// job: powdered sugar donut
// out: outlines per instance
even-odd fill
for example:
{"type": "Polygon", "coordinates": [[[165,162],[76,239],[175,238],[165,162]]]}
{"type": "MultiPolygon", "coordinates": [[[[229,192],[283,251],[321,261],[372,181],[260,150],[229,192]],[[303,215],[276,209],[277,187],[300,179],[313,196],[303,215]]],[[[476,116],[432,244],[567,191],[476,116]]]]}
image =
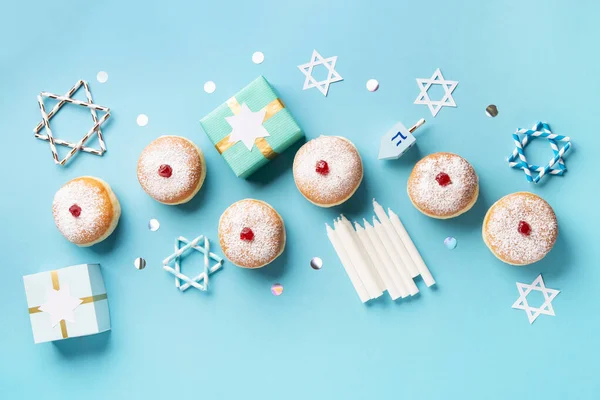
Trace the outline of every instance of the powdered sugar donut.
{"type": "Polygon", "coordinates": [[[281,216],[267,203],[252,199],[246,199],[237,202],[227,208],[220,218],[218,232],[221,247],[226,257],[235,265],[245,268],[260,268],[272,262],[283,252],[286,240],[285,228],[281,216]]]}
{"type": "Polygon", "coordinates": [[[83,247],[92,245],[100,242],[107,238],[114,230],[118,223],[121,211],[119,202],[109,185],[101,179],[89,176],[85,176],[68,181],[55,195],[52,208],[55,223],[60,232],[71,242],[83,247]]]}
{"type": "Polygon", "coordinates": [[[355,146],[347,139],[335,136],[322,136],[306,143],[296,153],[293,165],[293,172],[295,183],[302,195],[314,204],[321,207],[331,207],[344,203],[356,192],[363,178],[363,167],[361,158],[355,146]]]}
{"type": "Polygon", "coordinates": [[[544,258],[553,247],[558,235],[558,226],[556,216],[551,206],[542,198],[532,193],[526,192],[518,192],[506,196],[497,201],[488,211],[485,217],[483,225],[483,240],[495,256],[505,263],[520,266],[531,264],[544,258]]]}
{"type": "Polygon", "coordinates": [[[478,197],[479,191],[478,178],[471,164],[463,158],[455,154],[441,152],[429,155],[420,160],[414,167],[409,177],[407,188],[410,200],[417,209],[426,215],[434,218],[443,219],[452,218],[462,214],[472,208],[478,197]]]}
{"type": "Polygon", "coordinates": [[[138,160],[137,173],[138,179],[144,191],[157,201],[165,204],[174,205],[188,202],[195,196],[202,186],[206,175],[206,165],[202,151],[192,142],[185,138],[177,136],[162,136],[150,143],[142,152],[138,160]]]}

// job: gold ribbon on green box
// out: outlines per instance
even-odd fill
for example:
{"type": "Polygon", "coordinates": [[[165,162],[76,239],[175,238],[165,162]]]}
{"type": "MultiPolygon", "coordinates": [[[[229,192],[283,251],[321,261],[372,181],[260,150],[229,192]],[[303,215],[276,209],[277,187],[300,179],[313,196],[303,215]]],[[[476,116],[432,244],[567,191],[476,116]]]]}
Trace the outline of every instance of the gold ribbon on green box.
{"type": "MultiPolygon", "coordinates": [[[[277,154],[271,147],[265,138],[255,138],[255,144],[258,149],[263,155],[266,158],[270,160],[274,158],[277,154]]],[[[264,109],[266,111],[263,123],[269,119],[285,107],[282,101],[278,98],[269,103],[264,109]]],[[[236,143],[230,140],[230,134],[229,134],[218,142],[215,146],[218,152],[221,154],[228,150],[228,149],[236,143]]],[[[226,103],[234,115],[238,114],[241,106],[235,97],[231,97],[226,103]]]]}
{"type": "Polygon", "coordinates": [[[261,76],[254,81],[201,120],[202,127],[217,149],[238,177],[247,177],[271,160],[304,135],[289,111],[265,78],[261,76]],[[253,148],[249,150],[240,141],[231,141],[232,127],[227,123],[226,118],[239,114],[243,103],[254,113],[265,111],[262,125],[269,135],[255,139],[253,148]]]}

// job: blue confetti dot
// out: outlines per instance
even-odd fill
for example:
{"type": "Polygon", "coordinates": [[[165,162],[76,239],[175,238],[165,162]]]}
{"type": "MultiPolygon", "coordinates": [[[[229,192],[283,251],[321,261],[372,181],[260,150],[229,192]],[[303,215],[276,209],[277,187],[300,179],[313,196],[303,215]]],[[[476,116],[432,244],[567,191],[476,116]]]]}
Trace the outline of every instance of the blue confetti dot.
{"type": "Polygon", "coordinates": [[[444,245],[450,250],[452,250],[456,248],[457,244],[457,240],[453,237],[447,237],[444,241],[444,245]]]}

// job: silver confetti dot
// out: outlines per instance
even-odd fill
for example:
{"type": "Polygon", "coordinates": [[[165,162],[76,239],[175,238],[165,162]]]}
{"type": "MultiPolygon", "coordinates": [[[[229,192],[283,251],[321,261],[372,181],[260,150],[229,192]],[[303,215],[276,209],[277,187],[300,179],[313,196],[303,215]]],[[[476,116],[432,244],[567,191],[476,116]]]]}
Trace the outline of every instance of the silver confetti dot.
{"type": "Polygon", "coordinates": [[[141,258],[136,258],[134,262],[134,265],[136,269],[141,270],[145,268],[146,267],[146,263],[145,259],[140,257],[141,258]]]}
{"type": "Polygon", "coordinates": [[[456,248],[457,244],[457,240],[453,237],[447,237],[444,241],[444,245],[450,250],[452,250],[456,248]]]}
{"type": "Polygon", "coordinates": [[[283,285],[279,284],[280,283],[276,283],[271,286],[271,291],[274,296],[280,296],[283,292],[283,285]]]}
{"type": "Polygon", "coordinates": [[[108,73],[105,71],[101,71],[97,73],[97,81],[100,83],[106,83],[108,80],[108,73]]]}
{"type": "Polygon", "coordinates": [[[496,105],[492,104],[491,104],[486,107],[486,115],[489,117],[496,117],[498,114],[498,110],[496,105]]]}
{"type": "Polygon", "coordinates": [[[264,61],[265,57],[263,53],[259,51],[255,52],[254,52],[252,56],[252,61],[256,64],[260,64],[264,61]]]}
{"type": "Polygon", "coordinates": [[[149,119],[147,115],[143,114],[139,114],[137,117],[136,121],[139,126],[143,127],[147,125],[149,121],[149,119]]]}
{"type": "Polygon", "coordinates": [[[379,86],[379,82],[375,79],[369,79],[366,84],[366,87],[368,91],[373,92],[378,90],[379,86]]]}
{"type": "Polygon", "coordinates": [[[318,270],[320,270],[321,269],[323,264],[322,259],[318,257],[315,257],[310,260],[310,265],[313,269],[318,270]]]}
{"type": "Polygon", "coordinates": [[[204,91],[209,94],[212,94],[216,89],[216,85],[214,81],[207,81],[204,85],[204,91]]]}
{"type": "Polygon", "coordinates": [[[156,218],[155,220],[154,218],[149,220],[148,225],[149,230],[155,232],[153,231],[157,231],[160,227],[160,223],[156,218]]]}

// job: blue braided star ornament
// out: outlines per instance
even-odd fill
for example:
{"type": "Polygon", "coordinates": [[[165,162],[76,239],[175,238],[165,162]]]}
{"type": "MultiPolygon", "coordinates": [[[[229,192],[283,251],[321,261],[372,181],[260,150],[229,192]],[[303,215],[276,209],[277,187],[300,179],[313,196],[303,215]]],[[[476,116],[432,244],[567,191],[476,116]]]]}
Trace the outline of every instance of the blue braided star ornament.
{"type": "Polygon", "coordinates": [[[509,166],[523,170],[528,181],[533,183],[537,183],[546,175],[563,175],[567,169],[564,162],[563,158],[565,154],[571,147],[571,139],[567,136],[557,135],[552,133],[548,124],[544,122],[538,122],[530,129],[519,128],[512,134],[516,147],[508,158],[509,166]],[[524,153],[524,149],[529,142],[536,138],[546,138],[549,142],[553,152],[553,158],[544,166],[533,165],[528,163],[524,153]],[[559,142],[565,142],[563,147],[559,148],[559,142]]]}

